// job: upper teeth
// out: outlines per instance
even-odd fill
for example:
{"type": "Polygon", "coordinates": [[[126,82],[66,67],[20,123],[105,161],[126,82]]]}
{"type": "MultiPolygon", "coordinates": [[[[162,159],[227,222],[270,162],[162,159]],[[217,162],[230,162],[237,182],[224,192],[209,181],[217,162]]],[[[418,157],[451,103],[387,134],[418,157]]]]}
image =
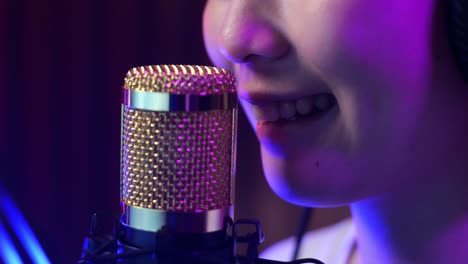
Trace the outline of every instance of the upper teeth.
{"type": "Polygon", "coordinates": [[[296,101],[296,108],[297,112],[303,115],[305,115],[311,113],[313,109],[314,105],[314,101],[312,98],[308,97],[304,98],[302,98],[296,101]]]}
{"type": "Polygon", "coordinates": [[[296,114],[296,106],[294,101],[286,101],[280,103],[279,106],[280,117],[284,119],[289,119],[293,118],[296,114]]]}
{"type": "Polygon", "coordinates": [[[255,105],[253,107],[253,113],[257,120],[270,121],[276,121],[280,119],[286,119],[290,120],[296,118],[298,113],[302,115],[306,115],[310,114],[315,111],[323,111],[328,109],[333,103],[333,99],[330,95],[326,94],[318,95],[302,98],[296,100],[292,100],[277,102],[273,102],[266,105],[259,106],[255,105]]]}

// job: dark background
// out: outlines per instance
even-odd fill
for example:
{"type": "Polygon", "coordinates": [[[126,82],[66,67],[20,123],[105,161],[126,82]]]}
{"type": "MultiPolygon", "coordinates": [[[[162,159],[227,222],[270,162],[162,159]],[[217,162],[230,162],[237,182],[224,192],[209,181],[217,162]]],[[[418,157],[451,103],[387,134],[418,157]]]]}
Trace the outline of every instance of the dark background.
{"type": "MultiPolygon", "coordinates": [[[[4,184],[26,217],[53,263],[75,263],[79,256],[83,238],[87,232],[91,215],[96,211],[119,214],[119,183],[120,91],[125,73],[132,67],[149,64],[210,64],[205,53],[201,36],[201,19],[204,0],[52,0],[44,1],[0,0],[0,184],[4,184]]],[[[239,124],[237,184],[236,188],[236,218],[259,218],[267,238],[262,248],[295,232],[301,209],[283,202],[272,193],[263,178],[258,152],[258,144],[242,113],[239,124]]],[[[347,214],[347,209],[319,209],[309,227],[315,228],[339,219],[347,214]]]]}

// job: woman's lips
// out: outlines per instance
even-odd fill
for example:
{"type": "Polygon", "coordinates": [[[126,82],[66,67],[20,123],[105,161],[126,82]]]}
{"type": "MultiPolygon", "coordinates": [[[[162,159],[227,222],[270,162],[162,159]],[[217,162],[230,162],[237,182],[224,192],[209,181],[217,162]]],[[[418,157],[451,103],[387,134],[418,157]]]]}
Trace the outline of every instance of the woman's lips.
{"type": "Polygon", "coordinates": [[[324,93],[303,97],[293,100],[273,101],[257,105],[252,105],[254,118],[259,122],[265,121],[270,122],[276,122],[282,120],[296,120],[297,118],[317,114],[325,111],[332,107],[335,102],[334,97],[330,94],[324,93]]]}
{"type": "Polygon", "coordinates": [[[308,97],[308,102],[301,106],[301,99],[295,101],[294,116],[291,109],[283,110],[279,102],[275,109],[271,106],[266,110],[270,112],[261,112],[257,110],[256,117],[257,122],[256,133],[262,145],[271,151],[282,154],[304,148],[312,147],[312,145],[320,145],[327,133],[327,127],[329,127],[337,115],[338,109],[335,99],[330,95],[318,95],[313,98],[308,97]]]}

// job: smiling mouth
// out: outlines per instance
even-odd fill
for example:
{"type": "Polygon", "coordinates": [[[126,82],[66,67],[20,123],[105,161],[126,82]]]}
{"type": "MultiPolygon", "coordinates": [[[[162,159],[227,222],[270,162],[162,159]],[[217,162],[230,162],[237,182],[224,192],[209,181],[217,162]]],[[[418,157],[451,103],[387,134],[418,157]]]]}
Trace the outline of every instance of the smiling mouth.
{"type": "Polygon", "coordinates": [[[320,115],[334,107],[336,104],[336,99],[331,93],[322,93],[314,95],[300,98],[294,100],[274,101],[259,105],[253,104],[253,114],[258,122],[263,122],[292,121],[306,117],[312,117],[320,115]]]}

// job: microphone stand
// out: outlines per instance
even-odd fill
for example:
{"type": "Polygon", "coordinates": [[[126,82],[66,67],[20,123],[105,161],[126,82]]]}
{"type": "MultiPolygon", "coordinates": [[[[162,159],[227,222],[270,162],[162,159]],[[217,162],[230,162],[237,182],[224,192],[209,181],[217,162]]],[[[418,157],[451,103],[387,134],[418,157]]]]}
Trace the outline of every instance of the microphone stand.
{"type": "Polygon", "coordinates": [[[150,248],[140,248],[125,244],[123,241],[125,228],[116,217],[112,217],[114,223],[113,234],[98,234],[97,229],[97,223],[98,217],[106,216],[103,214],[94,214],[91,221],[90,233],[85,239],[81,257],[77,264],[107,264],[122,263],[127,264],[146,263],[169,264],[179,263],[196,264],[279,264],[288,263],[293,264],[306,263],[325,264],[317,259],[304,259],[285,262],[263,259],[258,257],[258,246],[263,242],[264,238],[259,221],[254,219],[241,219],[234,221],[230,217],[225,217],[224,241],[218,245],[207,248],[186,247],[186,241],[177,238],[178,235],[168,229],[163,228],[154,234],[154,246],[150,248]],[[254,227],[255,231],[241,235],[238,228],[246,226],[254,227]],[[247,246],[244,255],[240,253],[238,247],[243,244],[247,246]]]}

